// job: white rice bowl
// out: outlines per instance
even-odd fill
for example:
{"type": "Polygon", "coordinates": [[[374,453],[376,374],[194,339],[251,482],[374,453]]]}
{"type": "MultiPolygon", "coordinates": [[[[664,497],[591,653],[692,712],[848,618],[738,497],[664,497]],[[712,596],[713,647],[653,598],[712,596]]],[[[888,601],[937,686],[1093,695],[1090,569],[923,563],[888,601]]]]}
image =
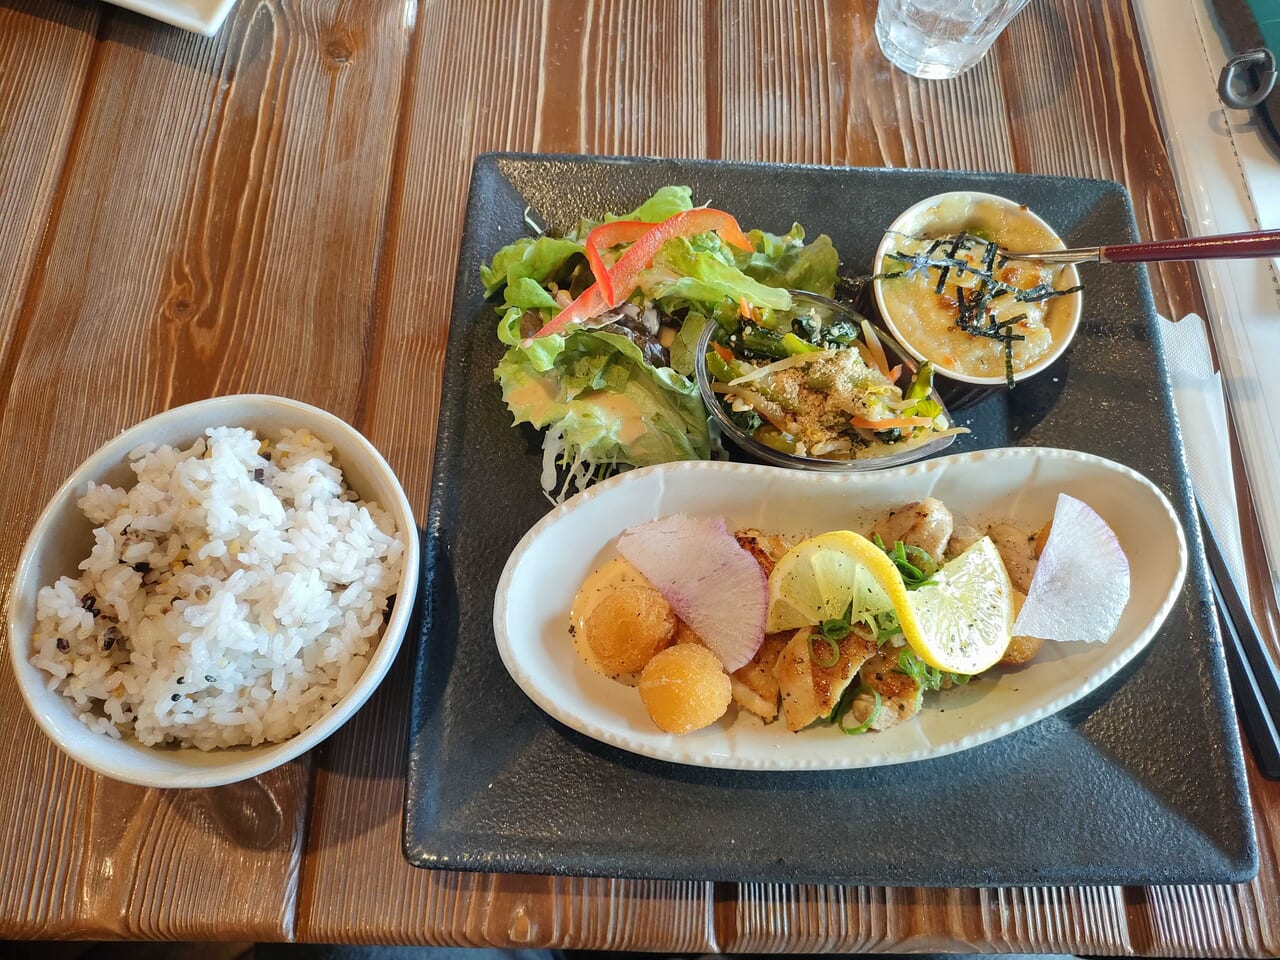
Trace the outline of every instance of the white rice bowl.
{"type": "Polygon", "coordinates": [[[405,539],[390,515],[374,503],[358,500],[333,462],[330,447],[305,429],[274,431],[263,438],[243,427],[213,427],[186,449],[146,444],[129,454],[137,481],[128,490],[91,482],[77,503],[94,527],[94,545],[77,578],[65,576],[38,591],[29,658],[89,729],[116,738],[133,737],[143,745],[176,744],[205,750],[285,741],[306,730],[332,709],[359,681],[377,644],[405,562],[405,539]]]}

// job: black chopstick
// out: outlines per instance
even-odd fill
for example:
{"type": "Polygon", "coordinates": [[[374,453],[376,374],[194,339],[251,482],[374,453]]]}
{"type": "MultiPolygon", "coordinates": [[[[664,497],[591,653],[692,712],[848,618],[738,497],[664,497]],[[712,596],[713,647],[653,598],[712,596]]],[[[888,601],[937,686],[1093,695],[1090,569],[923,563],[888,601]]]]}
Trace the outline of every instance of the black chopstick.
{"type": "Polygon", "coordinates": [[[1204,511],[1197,500],[1205,549],[1235,701],[1260,772],[1269,779],[1280,779],[1280,674],[1262,640],[1256,624],[1241,596],[1224,558],[1218,542],[1207,521],[1204,511]]]}
{"type": "Polygon", "coordinates": [[[1245,733],[1259,770],[1267,779],[1280,779],[1280,733],[1268,711],[1260,689],[1241,648],[1240,639],[1224,610],[1215,587],[1215,599],[1218,604],[1218,619],[1222,635],[1232,690],[1245,733]]]}

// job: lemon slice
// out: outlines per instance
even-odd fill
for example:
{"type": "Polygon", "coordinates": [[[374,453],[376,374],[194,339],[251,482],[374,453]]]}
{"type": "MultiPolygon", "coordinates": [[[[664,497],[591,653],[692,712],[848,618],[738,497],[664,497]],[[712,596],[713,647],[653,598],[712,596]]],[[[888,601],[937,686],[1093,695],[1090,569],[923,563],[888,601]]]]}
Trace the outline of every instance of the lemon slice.
{"type": "Polygon", "coordinates": [[[900,575],[887,555],[864,537],[850,531],[833,531],[802,541],[785,554],[777,563],[769,579],[770,601],[766,632],[778,632],[818,624],[825,620],[840,618],[852,607],[850,622],[864,621],[876,614],[904,608],[907,603],[907,593],[900,575]]]}
{"type": "Polygon", "coordinates": [[[905,605],[897,605],[903,634],[916,654],[930,666],[952,673],[975,674],[990,668],[1001,658],[1011,638],[1014,617],[1013,592],[1004,563],[989,537],[983,537],[940,569],[933,577],[934,583],[907,593],[905,605]]]}

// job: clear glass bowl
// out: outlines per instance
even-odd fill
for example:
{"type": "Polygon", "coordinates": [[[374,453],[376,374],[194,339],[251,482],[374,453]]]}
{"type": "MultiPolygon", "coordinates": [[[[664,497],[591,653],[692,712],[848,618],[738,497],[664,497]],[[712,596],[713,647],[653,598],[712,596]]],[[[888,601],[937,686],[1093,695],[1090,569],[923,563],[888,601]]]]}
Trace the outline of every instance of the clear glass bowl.
{"type": "MultiPolygon", "coordinates": [[[[840,460],[790,454],[764,444],[742,430],[731,420],[724,409],[721,397],[712,390],[712,378],[707,369],[705,357],[717,324],[709,322],[700,339],[695,355],[695,374],[702,399],[714,423],[740,449],[755,459],[778,466],[833,473],[868,471],[896,466],[927,458],[942,451],[954,441],[955,435],[940,437],[906,449],[877,456],[840,460]]],[[[827,298],[804,291],[792,290],[791,295],[796,308],[814,310],[826,324],[834,317],[860,324],[864,317],[848,307],[827,298]]],[[[891,365],[902,365],[903,370],[897,385],[905,391],[919,365],[884,329],[873,323],[891,365]]],[[[953,421],[935,386],[929,397],[939,405],[948,423],[953,421]]]]}

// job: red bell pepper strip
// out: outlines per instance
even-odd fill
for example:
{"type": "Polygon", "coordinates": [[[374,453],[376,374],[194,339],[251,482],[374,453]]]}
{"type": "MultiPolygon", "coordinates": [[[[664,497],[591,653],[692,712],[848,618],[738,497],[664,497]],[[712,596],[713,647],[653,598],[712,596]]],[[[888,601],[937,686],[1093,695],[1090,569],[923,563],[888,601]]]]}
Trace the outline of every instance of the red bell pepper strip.
{"type": "Polygon", "coordinates": [[[616,304],[612,280],[601,256],[601,250],[636,241],[653,228],[654,224],[643,221],[631,221],[621,220],[601,224],[590,231],[586,238],[584,246],[589,265],[596,280],[600,286],[607,305],[612,306],[616,304]]]}
{"type": "Polygon", "coordinates": [[[726,243],[748,252],[754,249],[734,217],[725,212],[709,208],[694,208],[674,215],[655,225],[632,244],[619,259],[609,274],[616,300],[609,302],[598,284],[594,284],[534,335],[540,337],[557,333],[570,323],[584,321],[599,315],[608,307],[630,295],[636,287],[640,273],[649,266],[660,249],[670,240],[715,231],[726,243]]]}

